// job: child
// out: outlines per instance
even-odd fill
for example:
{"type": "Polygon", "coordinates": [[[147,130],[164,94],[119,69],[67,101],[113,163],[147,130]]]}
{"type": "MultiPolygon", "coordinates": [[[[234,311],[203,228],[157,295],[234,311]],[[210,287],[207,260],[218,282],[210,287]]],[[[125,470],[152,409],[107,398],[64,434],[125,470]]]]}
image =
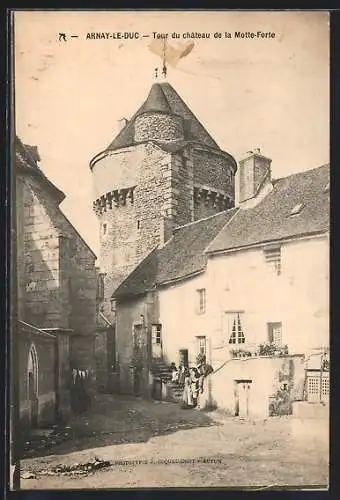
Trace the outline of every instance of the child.
{"type": "Polygon", "coordinates": [[[179,374],[176,366],[175,363],[171,363],[171,367],[172,381],[173,383],[177,383],[178,382],[179,374]]]}

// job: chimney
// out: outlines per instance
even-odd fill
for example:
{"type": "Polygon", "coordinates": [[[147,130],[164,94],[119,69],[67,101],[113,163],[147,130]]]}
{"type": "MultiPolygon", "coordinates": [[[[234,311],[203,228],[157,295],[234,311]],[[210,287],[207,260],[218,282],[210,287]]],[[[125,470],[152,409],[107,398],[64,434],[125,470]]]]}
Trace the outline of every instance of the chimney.
{"type": "Polygon", "coordinates": [[[128,124],[129,120],[126,119],[126,118],[122,118],[118,120],[118,132],[119,132],[128,124]]]}
{"type": "Polygon", "coordinates": [[[239,161],[239,203],[241,203],[256,197],[262,190],[266,186],[271,182],[271,160],[262,154],[259,148],[255,148],[254,150],[247,152],[245,158],[239,161]]]}
{"type": "Polygon", "coordinates": [[[164,246],[167,241],[173,236],[173,220],[169,218],[164,216],[161,218],[160,225],[160,247],[164,246]]]}

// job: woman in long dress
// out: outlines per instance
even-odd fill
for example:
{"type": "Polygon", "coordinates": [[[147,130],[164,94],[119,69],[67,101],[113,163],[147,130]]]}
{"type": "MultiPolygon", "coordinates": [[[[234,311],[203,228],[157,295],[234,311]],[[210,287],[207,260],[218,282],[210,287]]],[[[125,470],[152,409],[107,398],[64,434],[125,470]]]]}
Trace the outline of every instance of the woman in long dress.
{"type": "Polygon", "coordinates": [[[197,369],[198,368],[192,368],[191,373],[191,385],[193,402],[193,406],[196,407],[198,403],[199,389],[199,381],[200,375],[197,369]]]}
{"type": "Polygon", "coordinates": [[[183,407],[187,408],[188,407],[192,407],[193,405],[192,389],[191,384],[191,379],[190,372],[188,368],[185,368],[184,373],[184,380],[183,401],[183,407]]]}

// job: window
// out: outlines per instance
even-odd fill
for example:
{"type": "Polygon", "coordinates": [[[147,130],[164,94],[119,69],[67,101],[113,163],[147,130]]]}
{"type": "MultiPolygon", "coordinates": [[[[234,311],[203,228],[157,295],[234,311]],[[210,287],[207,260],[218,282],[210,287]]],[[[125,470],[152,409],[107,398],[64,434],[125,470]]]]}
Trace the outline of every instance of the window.
{"type": "Polygon", "coordinates": [[[307,399],[309,402],[313,402],[328,401],[329,397],[329,378],[328,374],[324,375],[321,371],[317,370],[313,371],[314,372],[307,375],[307,399]]]}
{"type": "Polygon", "coordinates": [[[204,336],[198,336],[196,337],[197,343],[197,354],[207,355],[206,354],[206,337],[204,336]]]}
{"type": "Polygon", "coordinates": [[[224,333],[228,340],[229,344],[241,344],[245,343],[245,337],[241,319],[242,313],[238,312],[229,312],[225,313],[224,322],[224,333]]]}
{"type": "Polygon", "coordinates": [[[196,291],[198,296],[197,311],[200,315],[201,314],[205,313],[206,307],[206,290],[204,289],[200,289],[196,291]]]}
{"type": "Polygon", "coordinates": [[[140,227],[140,220],[137,220],[137,228],[139,231],[140,227]]]}
{"type": "Polygon", "coordinates": [[[161,344],[162,340],[162,334],[161,336],[162,330],[162,325],[160,324],[153,324],[152,327],[151,331],[152,335],[152,343],[155,344],[161,344]]]}
{"type": "Polygon", "coordinates": [[[324,396],[328,396],[329,394],[329,378],[327,377],[323,377],[322,380],[322,395],[324,396]]]}
{"type": "Polygon", "coordinates": [[[275,248],[268,248],[264,250],[264,253],[266,264],[273,269],[276,274],[279,275],[281,274],[281,250],[280,246],[275,248]]]}
{"type": "Polygon", "coordinates": [[[326,192],[324,193],[329,192],[330,188],[330,183],[328,182],[325,187],[324,192],[326,192]]]}
{"type": "Polygon", "coordinates": [[[102,232],[103,236],[107,236],[108,229],[108,225],[105,221],[103,224],[102,222],[102,232]]]}
{"type": "Polygon", "coordinates": [[[290,216],[299,215],[302,210],[304,206],[304,204],[302,203],[298,203],[300,204],[296,204],[292,209],[290,213],[290,216]]]}
{"type": "Polygon", "coordinates": [[[309,376],[308,379],[308,394],[311,395],[317,395],[319,394],[320,382],[320,377],[318,376],[309,376]]]}
{"type": "Polygon", "coordinates": [[[282,323],[280,322],[277,322],[273,323],[267,323],[268,331],[268,341],[273,344],[277,346],[281,346],[282,344],[282,323]]]}

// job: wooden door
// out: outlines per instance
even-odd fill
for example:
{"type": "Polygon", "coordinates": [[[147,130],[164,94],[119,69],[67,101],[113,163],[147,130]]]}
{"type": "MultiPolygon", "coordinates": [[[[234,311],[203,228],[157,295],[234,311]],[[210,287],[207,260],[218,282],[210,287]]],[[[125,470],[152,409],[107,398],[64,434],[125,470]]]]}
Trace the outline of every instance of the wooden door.
{"type": "Polygon", "coordinates": [[[243,380],[245,381],[238,381],[238,386],[237,384],[238,392],[237,390],[238,398],[237,396],[238,404],[237,402],[238,410],[238,416],[242,418],[249,418],[249,403],[250,397],[251,381],[247,380],[243,380]]]}

